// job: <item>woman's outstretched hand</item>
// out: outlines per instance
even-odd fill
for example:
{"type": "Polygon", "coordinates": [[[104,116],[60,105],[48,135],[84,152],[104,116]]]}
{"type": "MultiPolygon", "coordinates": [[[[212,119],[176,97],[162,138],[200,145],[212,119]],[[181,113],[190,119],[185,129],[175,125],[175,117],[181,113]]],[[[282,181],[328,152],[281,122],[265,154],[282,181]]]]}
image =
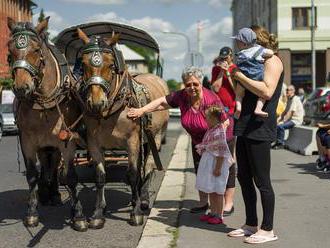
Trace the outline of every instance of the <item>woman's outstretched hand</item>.
{"type": "Polygon", "coordinates": [[[144,113],[143,109],[141,108],[130,108],[127,114],[128,119],[129,118],[132,118],[134,120],[141,117],[144,113]]]}

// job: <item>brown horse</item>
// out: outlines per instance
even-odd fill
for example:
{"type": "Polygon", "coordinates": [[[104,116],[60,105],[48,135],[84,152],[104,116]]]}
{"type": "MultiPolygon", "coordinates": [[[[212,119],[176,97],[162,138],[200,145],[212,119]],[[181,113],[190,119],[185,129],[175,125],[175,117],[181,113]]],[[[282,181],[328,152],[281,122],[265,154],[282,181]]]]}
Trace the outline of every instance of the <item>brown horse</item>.
{"type": "MultiPolygon", "coordinates": [[[[17,99],[16,119],[19,130],[19,134],[26,170],[26,176],[29,187],[28,211],[23,223],[28,226],[37,226],[39,222],[37,207],[37,196],[36,185],[42,180],[48,182],[53,181],[57,182],[57,168],[62,158],[64,165],[62,176],[63,181],[67,183],[73,196],[77,194],[76,190],[77,180],[73,165],[76,146],[74,140],[70,139],[71,129],[78,121],[81,112],[72,94],[72,88],[75,82],[71,77],[64,57],[52,46],[48,42],[44,31],[48,25],[49,16],[34,28],[31,23],[17,23],[8,17],[8,26],[11,32],[11,38],[8,44],[14,81],[13,89],[17,99]],[[37,167],[38,160],[44,173],[39,174],[37,167]],[[44,170],[43,167],[51,167],[44,170]]],[[[79,230],[87,230],[87,224],[79,207],[74,203],[73,215],[73,227],[79,230]]],[[[57,190],[58,184],[52,185],[57,190]]]]}
{"type": "Polygon", "coordinates": [[[162,131],[167,124],[169,116],[167,111],[161,111],[153,113],[149,122],[144,124],[139,120],[134,120],[127,118],[127,113],[129,105],[134,106],[141,104],[141,98],[137,95],[147,95],[148,102],[165,95],[168,94],[168,89],[164,81],[160,78],[151,74],[141,74],[134,79],[141,84],[135,83],[128,73],[123,61],[117,57],[119,52],[114,46],[119,39],[119,35],[114,35],[110,38],[100,39],[94,36],[90,40],[82,30],[78,29],[78,34],[85,44],[82,52],[83,80],[80,93],[85,104],[85,111],[84,122],[87,128],[87,134],[88,150],[92,158],[96,165],[96,180],[97,192],[96,207],[89,224],[89,228],[102,228],[104,224],[105,220],[103,213],[106,206],[106,202],[104,194],[105,176],[105,163],[103,151],[109,149],[125,149],[128,153],[128,165],[127,178],[132,190],[132,209],[130,221],[131,225],[139,225],[143,224],[143,210],[149,209],[149,196],[148,187],[152,170],[152,166],[146,167],[148,155],[150,150],[148,144],[142,145],[147,141],[143,141],[142,126],[148,127],[156,141],[157,148],[160,147],[162,131]],[[134,89],[134,86],[144,88],[141,90],[134,89]]]}

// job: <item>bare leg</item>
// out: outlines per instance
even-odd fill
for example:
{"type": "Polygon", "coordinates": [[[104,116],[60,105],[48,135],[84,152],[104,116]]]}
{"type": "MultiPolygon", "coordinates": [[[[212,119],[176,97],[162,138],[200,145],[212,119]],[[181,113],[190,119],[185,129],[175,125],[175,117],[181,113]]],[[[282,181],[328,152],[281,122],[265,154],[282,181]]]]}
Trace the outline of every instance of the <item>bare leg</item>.
{"type": "Polygon", "coordinates": [[[233,201],[235,193],[235,188],[227,188],[225,192],[224,198],[225,200],[224,210],[226,211],[230,211],[232,208],[234,204],[233,205],[233,201]]]}
{"type": "Polygon", "coordinates": [[[208,196],[210,196],[206,193],[201,191],[199,191],[200,205],[201,207],[206,205],[207,203],[208,205],[208,196]]]}
{"type": "Polygon", "coordinates": [[[223,195],[222,195],[215,193],[211,193],[210,196],[210,202],[211,212],[212,214],[216,214],[220,217],[224,216],[223,215],[223,195]]]}
{"type": "MultiPolygon", "coordinates": [[[[236,186],[232,185],[234,187],[227,188],[225,192],[224,199],[225,200],[224,205],[224,211],[230,211],[232,208],[234,204],[235,187],[236,186]]],[[[235,146],[236,148],[236,138],[235,138],[229,142],[228,145],[231,153],[235,161],[236,161],[235,146]]],[[[230,168],[230,173],[232,172],[232,169],[235,169],[235,171],[233,171],[234,176],[230,174],[229,177],[233,177],[236,178],[236,170],[235,168],[230,168]]],[[[236,165],[231,165],[234,166],[236,165]]]]}
{"type": "Polygon", "coordinates": [[[325,156],[327,155],[327,151],[323,145],[321,143],[319,136],[316,136],[316,140],[318,151],[320,158],[321,156],[325,156]]]}
{"type": "Polygon", "coordinates": [[[239,84],[237,84],[236,91],[235,90],[236,98],[236,109],[234,114],[234,118],[238,119],[240,116],[242,108],[242,101],[244,97],[245,93],[245,89],[239,84]]]}
{"type": "Polygon", "coordinates": [[[268,113],[263,111],[262,109],[264,105],[266,100],[262,98],[259,98],[257,102],[256,107],[254,113],[257,115],[265,118],[268,117],[268,113]]]}

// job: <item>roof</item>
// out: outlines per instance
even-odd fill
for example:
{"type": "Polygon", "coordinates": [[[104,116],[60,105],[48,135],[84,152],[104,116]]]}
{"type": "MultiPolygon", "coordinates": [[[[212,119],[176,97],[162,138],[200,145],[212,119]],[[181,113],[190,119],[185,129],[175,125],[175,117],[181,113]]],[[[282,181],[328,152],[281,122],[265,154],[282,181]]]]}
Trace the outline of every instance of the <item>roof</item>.
{"type": "Polygon", "coordinates": [[[73,64],[75,60],[77,55],[84,44],[79,38],[77,32],[77,28],[81,29],[85,32],[87,36],[98,35],[102,37],[107,38],[111,37],[113,32],[120,34],[119,44],[131,44],[147,48],[152,50],[157,53],[159,53],[159,48],[158,44],[154,38],[145,31],[134,27],[123,24],[118,23],[106,22],[96,22],[92,23],[82,24],[75,26],[73,26],[62,31],[57,37],[55,43],[56,47],[64,54],[70,64],[73,64]]]}
{"type": "Polygon", "coordinates": [[[145,58],[131,49],[125,45],[121,44],[122,45],[118,45],[123,54],[125,60],[128,61],[133,61],[131,60],[140,61],[145,61],[145,58]]]}

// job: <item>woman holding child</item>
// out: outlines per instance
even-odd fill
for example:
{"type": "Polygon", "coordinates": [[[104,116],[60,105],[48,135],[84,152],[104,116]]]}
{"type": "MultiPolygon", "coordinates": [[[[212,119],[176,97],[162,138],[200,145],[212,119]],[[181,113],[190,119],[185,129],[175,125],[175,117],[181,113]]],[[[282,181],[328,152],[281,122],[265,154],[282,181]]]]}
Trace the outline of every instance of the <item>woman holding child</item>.
{"type": "MultiPolygon", "coordinates": [[[[192,140],[192,152],[195,171],[197,174],[199,162],[201,158],[201,155],[197,153],[196,145],[202,142],[204,135],[208,129],[208,125],[206,119],[206,110],[212,106],[218,106],[221,110],[223,114],[219,117],[222,123],[223,124],[228,125],[227,130],[226,137],[229,142],[233,138],[232,125],[227,119],[226,113],[224,113],[221,101],[216,94],[202,86],[203,73],[202,73],[201,69],[194,67],[189,67],[182,72],[182,77],[185,89],[174,92],[167,96],[155,100],[143,107],[138,109],[131,108],[128,113],[128,117],[135,119],[146,113],[177,107],[179,107],[181,112],[181,121],[182,125],[190,135],[192,140]]],[[[200,202],[198,207],[192,209],[192,212],[204,212],[209,208],[208,201],[208,193],[201,191],[199,191],[200,202]]]]}
{"type": "Polygon", "coordinates": [[[232,72],[232,77],[237,80],[241,87],[244,88],[244,94],[241,98],[241,110],[239,114],[239,118],[235,123],[234,133],[237,137],[236,153],[238,168],[238,179],[240,183],[245,206],[246,217],[245,224],[240,228],[227,234],[231,237],[241,237],[248,236],[244,241],[251,244],[260,243],[277,240],[277,236],[273,233],[273,224],[275,197],[271,182],[270,175],[271,160],[270,156],[271,142],[276,139],[276,108],[281,92],[283,80],[283,65],[276,53],[278,44],[274,36],[269,34],[266,30],[257,26],[251,27],[257,36],[255,41],[246,38],[254,37],[252,30],[247,31],[247,29],[241,30],[234,38],[240,49],[251,48],[254,42],[263,47],[260,51],[266,48],[274,51],[276,55],[270,56],[262,56],[261,60],[256,59],[258,55],[253,55],[248,58],[252,63],[260,63],[263,73],[263,78],[255,78],[253,74],[248,70],[244,70],[244,74],[238,70],[232,72]],[[257,207],[256,205],[257,199],[256,191],[254,183],[260,191],[263,214],[263,219],[259,230],[258,228],[257,207]],[[260,106],[262,111],[265,113],[260,113],[260,106]]]}

